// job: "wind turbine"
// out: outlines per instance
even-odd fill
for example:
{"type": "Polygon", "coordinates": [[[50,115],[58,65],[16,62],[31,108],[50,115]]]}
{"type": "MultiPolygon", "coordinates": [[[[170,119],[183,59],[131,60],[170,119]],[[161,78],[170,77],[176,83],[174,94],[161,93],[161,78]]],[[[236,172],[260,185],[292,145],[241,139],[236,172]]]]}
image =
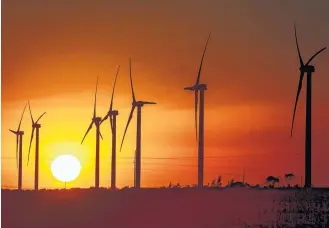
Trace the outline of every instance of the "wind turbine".
{"type": "Polygon", "coordinates": [[[98,76],[97,78],[96,89],[95,93],[94,106],[93,117],[91,122],[82,140],[81,144],[82,144],[89,131],[92,129],[93,123],[96,127],[96,156],[95,173],[95,188],[99,188],[99,152],[100,148],[99,137],[103,138],[100,131],[101,119],[102,121],[101,117],[96,117],[96,101],[98,82],[98,76]]]}
{"type": "Polygon", "coordinates": [[[295,115],[299,96],[302,86],[303,79],[305,72],[307,75],[307,80],[306,103],[306,126],[305,149],[305,188],[311,188],[312,184],[311,179],[311,153],[312,149],[311,144],[311,115],[312,109],[311,111],[312,89],[312,73],[315,72],[315,68],[313,65],[309,65],[312,60],[321,52],[327,48],[325,47],[317,52],[310,58],[305,65],[303,61],[300,53],[297,36],[296,27],[294,25],[295,36],[295,40],[297,48],[300,64],[300,75],[297,93],[295,103],[292,121],[291,132],[291,137],[292,137],[295,115]]]}
{"type": "Polygon", "coordinates": [[[17,131],[16,131],[9,129],[10,131],[16,135],[16,161],[18,168],[18,190],[22,190],[22,142],[24,133],[25,132],[20,130],[22,120],[27,104],[26,104],[23,111],[18,127],[17,131]]]}
{"type": "Polygon", "coordinates": [[[111,174],[111,187],[112,189],[116,189],[116,116],[119,114],[117,110],[113,110],[113,103],[114,93],[117,77],[119,72],[120,66],[118,66],[117,72],[115,78],[114,84],[112,92],[111,102],[110,104],[110,108],[108,112],[104,118],[102,119],[101,123],[110,117],[110,123],[112,135],[112,155],[111,174]]]}
{"type": "Polygon", "coordinates": [[[211,33],[209,35],[203,52],[197,78],[195,85],[194,85],[190,87],[185,87],[184,90],[190,90],[195,92],[195,122],[196,134],[196,138],[198,141],[198,187],[201,188],[203,187],[204,165],[204,91],[208,89],[206,84],[200,84],[200,78],[202,67],[204,57],[210,37],[211,33]],[[198,98],[199,100],[198,94],[200,90],[200,98],[199,119],[199,141],[198,138],[197,115],[198,107],[198,98]]]}
{"type": "Polygon", "coordinates": [[[141,110],[144,105],[149,104],[156,104],[155,102],[141,101],[136,101],[133,86],[131,70],[131,59],[129,59],[130,71],[130,81],[132,93],[132,107],[127,123],[122,140],[120,150],[121,151],[124,140],[128,127],[133,115],[135,109],[137,106],[137,127],[136,148],[136,158],[135,173],[136,177],[135,182],[135,186],[133,187],[140,188],[141,176],[141,110]]]}
{"type": "Polygon", "coordinates": [[[32,124],[32,131],[29,148],[28,156],[28,160],[27,164],[29,164],[29,160],[30,154],[31,144],[34,136],[34,132],[36,129],[36,138],[35,157],[35,181],[34,186],[35,190],[38,190],[39,182],[39,129],[41,128],[41,124],[38,123],[38,121],[47,113],[45,112],[41,115],[39,117],[34,123],[34,121],[31,110],[30,106],[30,102],[28,100],[28,104],[31,118],[32,124]]]}

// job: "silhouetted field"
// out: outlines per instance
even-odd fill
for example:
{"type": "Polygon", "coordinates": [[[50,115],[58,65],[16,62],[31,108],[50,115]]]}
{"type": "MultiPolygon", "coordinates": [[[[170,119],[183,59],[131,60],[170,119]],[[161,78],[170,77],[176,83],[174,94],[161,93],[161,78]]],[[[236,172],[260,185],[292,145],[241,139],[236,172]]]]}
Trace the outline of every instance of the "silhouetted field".
{"type": "Polygon", "coordinates": [[[210,189],[179,188],[177,189],[126,189],[115,191],[104,189],[43,190],[38,192],[32,191],[21,192],[6,190],[2,190],[2,227],[6,228],[25,227],[41,228],[76,227],[80,228],[89,227],[97,228],[108,227],[124,228],[129,227],[157,228],[180,227],[196,228],[211,227],[306,227],[307,224],[311,224],[315,227],[328,227],[329,212],[328,207],[329,191],[325,189],[308,192],[297,189],[260,189],[232,188],[210,189]]]}

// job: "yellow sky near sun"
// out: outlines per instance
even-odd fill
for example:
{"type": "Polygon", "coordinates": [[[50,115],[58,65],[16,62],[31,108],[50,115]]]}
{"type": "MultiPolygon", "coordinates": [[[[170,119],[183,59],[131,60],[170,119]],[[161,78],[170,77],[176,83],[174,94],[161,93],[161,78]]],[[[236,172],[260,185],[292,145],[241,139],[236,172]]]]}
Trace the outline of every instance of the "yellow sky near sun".
{"type": "MultiPolygon", "coordinates": [[[[93,110],[93,98],[95,86],[91,85],[90,91],[75,95],[69,94],[45,99],[31,100],[31,107],[35,120],[43,111],[48,112],[40,121],[42,126],[40,130],[40,187],[62,187],[62,184],[53,177],[50,170],[51,161],[56,157],[62,154],[72,154],[80,160],[82,167],[80,176],[68,186],[90,187],[94,185],[95,145],[95,128],[90,131],[83,145],[80,145],[82,138],[90,123],[93,110]]],[[[196,144],[194,138],[193,97],[191,97],[191,109],[179,110],[165,108],[161,104],[145,106],[142,111],[142,157],[196,157],[196,144]]],[[[119,115],[117,119],[117,147],[118,167],[117,176],[118,186],[133,185],[133,160],[135,144],[136,121],[135,114],[128,130],[122,152],[118,152],[122,137],[124,128],[129,114],[131,102],[130,97],[116,96],[114,106],[119,109],[119,115]]],[[[266,121],[266,114],[261,118],[261,113],[268,109],[267,107],[259,107],[256,116],[248,106],[238,106],[206,110],[206,126],[218,126],[218,131],[207,134],[220,135],[221,131],[228,135],[240,130],[242,126],[249,127],[248,120],[252,115],[258,124],[254,125],[254,129],[267,124],[270,128],[271,124],[266,121]],[[236,117],[234,113],[241,113],[245,113],[245,119],[236,117]]],[[[143,185],[158,185],[169,182],[172,178],[186,182],[195,182],[196,159],[180,162],[176,168],[177,162],[167,161],[142,160],[142,170],[143,185]],[[168,177],[164,175],[157,177],[159,172],[164,173],[171,169],[177,171],[168,177]],[[176,172],[181,169],[184,172],[176,172]],[[172,163],[173,167],[168,166],[172,163]]],[[[15,186],[17,181],[17,173],[15,161],[15,136],[4,129],[16,128],[23,108],[20,102],[4,106],[3,119],[9,120],[2,123],[2,138],[8,141],[2,145],[2,177],[8,186],[15,186]]],[[[31,121],[27,108],[22,124],[22,128],[25,132],[23,140],[23,185],[27,188],[33,188],[34,162],[34,148],[35,141],[32,142],[30,164],[26,167],[28,149],[31,133],[31,121]]],[[[101,186],[108,186],[110,179],[111,136],[108,122],[104,122],[101,127],[101,131],[104,138],[100,145],[100,180],[101,186]]],[[[99,93],[97,99],[97,114],[103,116],[108,109],[110,93],[102,89],[101,79],[100,77],[99,93]]],[[[218,153],[221,149],[208,147],[206,156],[228,155],[226,151],[218,153]]],[[[207,168],[208,172],[205,179],[213,178],[217,173],[216,164],[207,168]]]]}

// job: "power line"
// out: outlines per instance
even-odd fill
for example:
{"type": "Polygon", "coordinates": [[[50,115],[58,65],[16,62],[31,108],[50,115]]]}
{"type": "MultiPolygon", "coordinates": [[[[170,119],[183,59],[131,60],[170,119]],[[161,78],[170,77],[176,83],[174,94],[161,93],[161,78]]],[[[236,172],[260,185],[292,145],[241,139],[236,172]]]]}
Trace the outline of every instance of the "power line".
{"type": "MultiPolygon", "coordinates": [[[[254,154],[238,155],[217,156],[205,157],[203,158],[205,159],[212,159],[231,158],[250,157],[265,156],[276,156],[280,155],[281,154],[276,153],[277,154],[271,154],[262,153],[258,154],[254,154]]],[[[149,160],[175,160],[194,159],[198,159],[198,157],[196,156],[194,157],[142,157],[142,159],[149,160]]],[[[16,159],[16,157],[10,156],[1,156],[1,159],[16,159]]],[[[117,158],[118,160],[123,159],[121,160],[128,159],[134,159],[134,157],[119,157],[117,158]]],[[[293,153],[290,155],[298,155],[303,154],[299,152],[295,152],[297,153],[293,153]]],[[[51,160],[55,158],[49,158],[49,157],[45,159],[47,160],[51,160]]],[[[282,156],[283,155],[288,155],[285,153],[281,153],[282,156]]],[[[87,160],[94,160],[96,159],[91,158],[87,160]]]]}

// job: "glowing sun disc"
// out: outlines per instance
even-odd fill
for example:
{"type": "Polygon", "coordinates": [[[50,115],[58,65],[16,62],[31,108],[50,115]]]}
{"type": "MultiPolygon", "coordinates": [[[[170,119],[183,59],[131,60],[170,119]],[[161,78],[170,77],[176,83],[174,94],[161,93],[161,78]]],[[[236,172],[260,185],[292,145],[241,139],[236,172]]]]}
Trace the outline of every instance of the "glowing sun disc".
{"type": "Polygon", "coordinates": [[[74,156],[72,155],[66,154],[68,155],[62,155],[54,159],[51,165],[51,170],[54,177],[60,181],[65,182],[69,182],[77,178],[80,173],[81,167],[80,161],[74,156]]]}

